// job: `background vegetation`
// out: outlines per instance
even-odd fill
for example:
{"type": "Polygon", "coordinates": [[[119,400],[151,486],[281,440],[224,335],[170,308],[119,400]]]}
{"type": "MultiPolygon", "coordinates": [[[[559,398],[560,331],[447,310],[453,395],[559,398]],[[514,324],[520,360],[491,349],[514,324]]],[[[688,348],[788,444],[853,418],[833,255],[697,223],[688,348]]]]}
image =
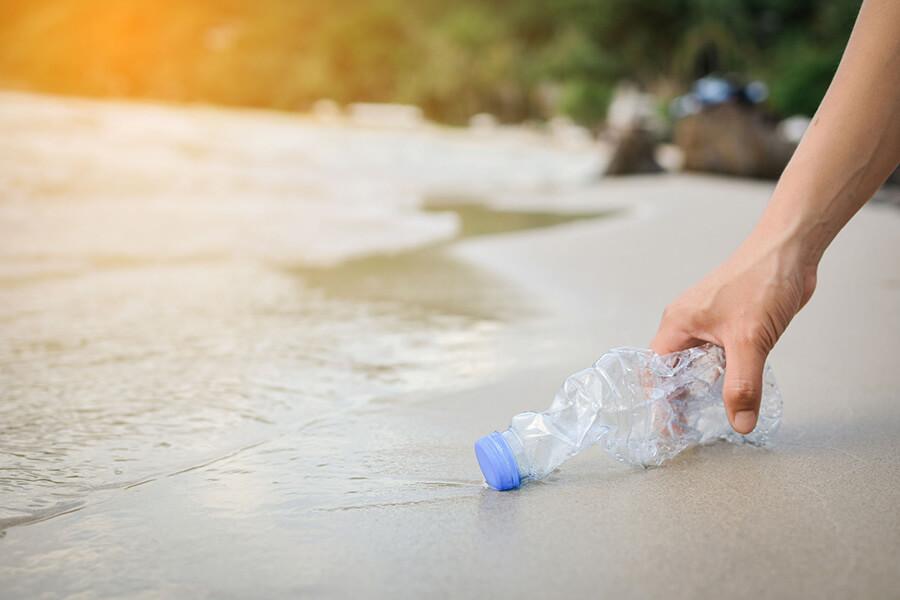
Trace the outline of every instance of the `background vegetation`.
{"type": "Polygon", "coordinates": [[[437,120],[459,124],[477,112],[490,112],[509,122],[563,112],[588,125],[601,121],[614,83],[627,77],[666,98],[684,90],[694,78],[711,71],[732,72],[766,81],[771,89],[771,108],[782,115],[813,112],[831,78],[859,7],[857,0],[478,0],[3,0],[0,4],[0,85],[79,95],[133,97],[303,110],[322,97],[340,102],[383,101],[415,103],[437,120]]]}

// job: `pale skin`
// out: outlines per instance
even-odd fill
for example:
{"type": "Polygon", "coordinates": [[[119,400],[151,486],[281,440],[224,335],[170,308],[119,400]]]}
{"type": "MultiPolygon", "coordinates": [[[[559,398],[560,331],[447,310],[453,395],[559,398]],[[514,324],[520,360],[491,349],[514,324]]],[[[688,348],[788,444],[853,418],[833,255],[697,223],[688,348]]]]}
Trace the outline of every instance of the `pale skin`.
{"type": "Polygon", "coordinates": [[[723,395],[728,417],[735,432],[750,433],[756,425],[761,396],[763,368],[767,357],[795,315],[810,300],[816,287],[818,265],[831,241],[900,163],[900,0],[865,0],[836,74],[808,130],[781,177],[760,220],[734,253],[721,265],[667,307],[651,347],[656,353],[665,354],[708,342],[724,347],[727,361],[723,395]]]}

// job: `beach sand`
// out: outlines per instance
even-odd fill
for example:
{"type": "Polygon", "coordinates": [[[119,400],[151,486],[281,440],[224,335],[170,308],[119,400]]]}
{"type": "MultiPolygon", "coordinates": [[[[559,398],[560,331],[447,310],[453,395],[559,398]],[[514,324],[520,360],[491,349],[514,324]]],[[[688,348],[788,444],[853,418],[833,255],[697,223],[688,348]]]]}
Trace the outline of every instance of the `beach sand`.
{"type": "Polygon", "coordinates": [[[417,598],[423,597],[780,598],[900,597],[900,210],[868,205],[838,238],[825,257],[814,301],[797,317],[771,357],[785,400],[784,424],[771,449],[718,444],[689,451],[661,469],[642,470],[619,465],[594,448],[566,464],[548,480],[503,494],[484,487],[471,448],[475,438],[506,426],[513,413],[546,407],[562,380],[612,346],[648,344],[665,303],[728,254],[752,226],[771,190],[771,184],[695,176],[663,176],[605,180],[583,191],[585,207],[623,209],[618,217],[569,223],[552,228],[465,239],[438,250],[439,257],[477,271],[489,305],[511,308],[497,347],[472,355],[473,370],[497,364],[496,374],[448,392],[411,393],[379,399],[356,409],[354,419],[326,419],[291,430],[210,463],[100,495],[78,511],[7,531],[0,543],[0,597],[48,595],[224,597],[263,596],[417,598]],[[308,475],[285,481],[292,469],[308,475]]]}

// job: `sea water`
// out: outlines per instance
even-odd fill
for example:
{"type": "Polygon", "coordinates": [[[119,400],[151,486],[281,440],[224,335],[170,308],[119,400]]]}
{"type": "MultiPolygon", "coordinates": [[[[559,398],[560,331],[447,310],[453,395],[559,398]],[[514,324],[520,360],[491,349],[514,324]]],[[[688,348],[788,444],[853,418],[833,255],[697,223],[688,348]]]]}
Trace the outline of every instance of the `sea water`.
{"type": "MultiPolygon", "coordinates": [[[[0,95],[0,380],[0,530],[77,510],[124,490],[205,467],[209,484],[198,493],[211,494],[231,480],[216,464],[251,447],[275,454],[241,469],[268,472],[272,482],[291,477],[310,482],[302,502],[358,491],[364,482],[346,483],[355,471],[328,458],[336,451],[333,422],[358,420],[381,399],[476,383],[503,368],[506,358],[499,344],[512,303],[500,284],[435,252],[409,252],[453,238],[462,230],[457,212],[419,210],[428,197],[452,192],[479,197],[580,184],[595,171],[596,151],[550,148],[520,132],[483,137],[429,126],[409,130],[317,123],[307,118],[269,113],[73,100],[15,94],[0,95]]],[[[223,503],[240,502],[244,495],[230,491],[223,503]]]]}

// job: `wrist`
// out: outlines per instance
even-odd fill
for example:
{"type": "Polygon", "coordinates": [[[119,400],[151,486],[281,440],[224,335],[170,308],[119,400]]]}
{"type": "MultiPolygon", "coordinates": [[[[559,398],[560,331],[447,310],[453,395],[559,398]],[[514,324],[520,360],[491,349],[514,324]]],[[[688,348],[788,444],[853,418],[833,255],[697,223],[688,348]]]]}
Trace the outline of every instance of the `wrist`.
{"type": "Polygon", "coordinates": [[[781,257],[802,270],[815,272],[825,250],[837,233],[829,230],[829,221],[818,207],[811,203],[803,201],[801,196],[782,192],[777,188],[765,212],[751,234],[752,238],[769,247],[781,257]]]}
{"type": "Polygon", "coordinates": [[[816,287],[818,266],[825,248],[830,240],[815,221],[800,219],[790,216],[786,218],[767,210],[764,216],[739,250],[739,261],[760,269],[776,282],[789,283],[791,288],[797,292],[795,311],[799,310],[808,302],[816,287]]]}

